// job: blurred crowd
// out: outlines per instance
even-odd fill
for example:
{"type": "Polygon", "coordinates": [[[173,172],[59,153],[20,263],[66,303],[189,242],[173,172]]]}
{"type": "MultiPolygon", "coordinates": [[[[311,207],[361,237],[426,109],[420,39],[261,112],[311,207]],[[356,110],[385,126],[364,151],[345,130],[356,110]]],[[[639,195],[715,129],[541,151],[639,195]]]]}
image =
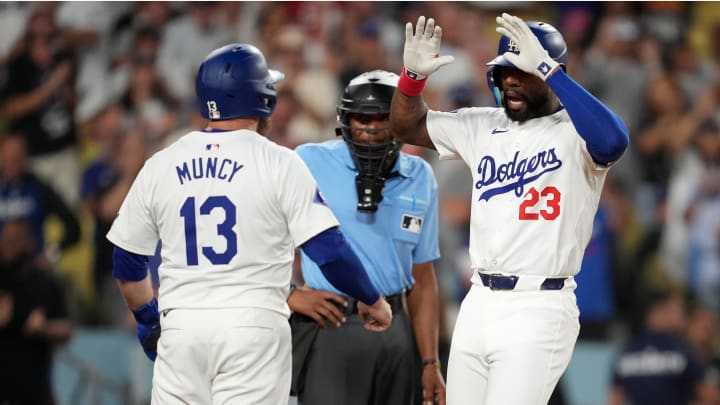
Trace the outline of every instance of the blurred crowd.
{"type": "MultiPolygon", "coordinates": [[[[270,67],[284,72],[269,138],[288,147],[335,138],[337,100],[349,78],[371,69],[401,70],[405,23],[423,15],[434,17],[443,28],[443,54],[454,55],[456,60],[430,77],[424,95],[432,110],[494,105],[486,83],[486,64],[497,52],[494,17],[505,10],[526,19],[549,22],[562,32],[569,46],[569,74],[620,115],[630,130],[630,149],[609,174],[577,286],[582,328],[580,339],[625,342],[645,330],[648,304],[661,292],[680,298],[682,312],[673,332],[697,350],[716,387],[720,384],[717,319],[720,309],[720,8],[711,3],[657,2],[564,2],[560,3],[490,2],[271,2],[83,2],[27,3],[3,2],[0,8],[0,339],[33,335],[56,320],[89,326],[129,327],[127,313],[111,278],[112,250],[104,236],[144,159],[204,123],[194,107],[194,77],[198,65],[213,48],[232,42],[251,42],[265,53],[270,67]],[[51,299],[33,292],[35,288],[55,290],[51,299]],[[17,288],[21,271],[31,284],[17,288]],[[16,252],[7,239],[23,246],[16,252]]],[[[437,162],[436,153],[406,146],[406,151],[425,157],[433,166],[440,187],[441,259],[436,265],[444,301],[443,340],[447,344],[457,308],[469,285],[468,234],[472,180],[463,162],[437,162]]],[[[70,330],[43,340],[47,346],[67,339],[70,330]]]]}

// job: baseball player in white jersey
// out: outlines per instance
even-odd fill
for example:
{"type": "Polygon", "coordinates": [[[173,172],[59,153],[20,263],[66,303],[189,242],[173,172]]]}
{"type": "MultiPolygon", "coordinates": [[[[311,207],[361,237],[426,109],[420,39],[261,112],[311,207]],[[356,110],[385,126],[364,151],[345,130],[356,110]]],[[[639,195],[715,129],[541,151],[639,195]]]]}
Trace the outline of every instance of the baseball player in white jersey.
{"type": "Polygon", "coordinates": [[[299,247],[316,262],[335,286],[365,303],[362,309],[368,330],[385,330],[391,321],[390,307],[371,284],[360,262],[337,228],[338,222],[323,200],[307,167],[295,152],[280,146],[262,136],[277,99],[274,84],[283,74],[267,69],[263,55],[250,44],[231,44],[213,51],[200,66],[195,86],[203,115],[210,120],[205,130],[192,132],[150,158],[136,178],[107,236],[115,245],[114,274],[123,295],[138,322],[138,336],[147,355],[154,361],[152,404],[280,404],[288,401],[291,371],[291,344],[287,303],[295,246],[299,247]],[[162,240],[159,299],[154,300],[145,264],[148,255],[152,255],[158,240],[162,240]]]}
{"type": "Polygon", "coordinates": [[[453,333],[448,369],[447,405],[483,404],[488,405],[524,405],[545,404],[569,361],[579,331],[578,310],[575,301],[573,276],[579,271],[607,170],[624,152],[628,143],[627,129],[618,116],[566,75],[567,49],[561,34],[553,26],[504,14],[497,19],[501,36],[497,57],[489,63],[488,81],[500,108],[467,108],[451,112],[428,111],[421,94],[427,76],[444,64],[452,62],[452,56],[438,56],[442,31],[431,19],[420,18],[413,32],[413,24],[407,23],[403,73],[393,99],[390,120],[395,135],[403,141],[437,150],[441,159],[463,159],[473,171],[470,246],[473,285],[463,301],[453,333]]]}

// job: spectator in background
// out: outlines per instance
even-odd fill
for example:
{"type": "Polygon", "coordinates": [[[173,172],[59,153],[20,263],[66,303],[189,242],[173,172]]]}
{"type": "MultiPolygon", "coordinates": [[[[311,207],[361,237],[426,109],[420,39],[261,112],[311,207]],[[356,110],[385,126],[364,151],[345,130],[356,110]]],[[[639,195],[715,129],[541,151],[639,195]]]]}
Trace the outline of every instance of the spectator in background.
{"type": "MultiPolygon", "coordinates": [[[[705,172],[698,192],[688,211],[689,232],[689,283],[691,287],[701,304],[715,311],[720,311],[720,167],[716,166],[712,169],[705,172]]],[[[720,144],[720,137],[715,142],[720,144]]],[[[717,132],[709,136],[717,136],[717,132]]]]}
{"type": "Polygon", "coordinates": [[[58,259],[59,253],[78,242],[80,237],[80,226],[75,215],[54,190],[43,181],[27,170],[25,141],[19,135],[6,135],[0,142],[0,226],[11,220],[18,219],[26,221],[31,227],[37,241],[36,246],[39,260],[53,262],[58,259]],[[55,245],[46,245],[44,237],[44,228],[46,221],[50,216],[55,216],[61,221],[63,230],[63,238],[55,245]]]}
{"type": "Polygon", "coordinates": [[[94,255],[93,266],[94,290],[99,300],[96,316],[101,323],[118,323],[125,319],[126,310],[116,290],[112,276],[112,257],[113,245],[105,238],[135,177],[144,163],[146,156],[146,151],[142,136],[137,133],[119,134],[112,131],[118,131],[116,120],[123,110],[117,105],[111,105],[98,117],[97,126],[98,134],[103,133],[100,143],[101,155],[84,173],[83,182],[83,201],[93,217],[95,225],[94,234],[94,255]]]}
{"type": "Polygon", "coordinates": [[[614,240],[607,207],[601,203],[595,216],[590,240],[584,254],[580,272],[575,276],[578,286],[575,291],[578,307],[580,311],[580,330],[579,339],[605,340],[608,336],[609,330],[615,314],[612,272],[612,264],[611,260],[614,240]]]}
{"type": "Polygon", "coordinates": [[[195,96],[193,87],[194,77],[200,64],[208,53],[222,45],[236,40],[232,35],[233,33],[223,24],[219,23],[218,14],[219,9],[216,2],[188,2],[183,4],[184,14],[169,22],[162,37],[158,57],[158,70],[167,82],[168,88],[175,99],[191,102],[195,96]]]}
{"type": "Polygon", "coordinates": [[[705,307],[700,306],[693,309],[689,317],[688,324],[686,331],[687,340],[692,344],[696,351],[701,362],[706,368],[705,379],[710,387],[714,387],[716,395],[720,387],[720,356],[718,350],[718,345],[720,336],[718,333],[718,317],[717,312],[705,307]]]}
{"type": "MultiPolygon", "coordinates": [[[[132,129],[139,131],[143,134],[151,150],[156,151],[165,143],[164,139],[176,128],[179,103],[156,68],[155,61],[156,55],[149,50],[142,53],[132,53],[130,61],[130,77],[126,91],[121,95],[120,102],[124,109],[132,129]]],[[[152,41],[151,34],[147,33],[146,41],[152,41]]]]}
{"type": "Polygon", "coordinates": [[[708,396],[711,391],[704,381],[705,370],[694,349],[683,336],[686,319],[684,306],[681,296],[666,292],[654,292],[647,300],[644,334],[632,340],[621,350],[613,368],[612,386],[609,398],[609,405],[621,405],[629,402],[634,404],[673,405],[688,404],[697,399],[704,404],[719,404],[714,397],[708,396]]]}
{"type": "Polygon", "coordinates": [[[68,314],[62,285],[53,272],[38,269],[33,262],[34,243],[32,229],[28,224],[21,221],[11,221],[4,224],[0,233],[0,360],[0,403],[9,403],[15,405],[50,405],[54,403],[51,380],[53,350],[56,346],[69,340],[73,326],[68,314]]]}
{"type": "Polygon", "coordinates": [[[75,103],[75,62],[74,57],[64,44],[61,33],[56,26],[52,10],[48,8],[38,7],[28,21],[27,30],[18,47],[17,53],[8,63],[7,70],[8,78],[2,90],[2,112],[8,118],[11,131],[21,134],[26,140],[31,160],[30,164],[34,172],[52,186],[63,198],[66,204],[73,206],[77,201],[79,169],[76,147],[75,103]]]}
{"type": "MultiPolygon", "coordinates": [[[[637,23],[630,12],[626,10],[629,6],[618,3],[604,3],[606,15],[599,21],[593,42],[585,54],[583,66],[580,70],[579,82],[591,93],[601,100],[620,116],[627,127],[633,144],[635,135],[646,116],[646,104],[641,101],[650,75],[661,68],[661,55],[656,42],[649,38],[644,38],[637,23]]],[[[624,178],[634,193],[640,181],[637,158],[634,148],[629,148],[621,160],[615,167],[615,173],[624,178]]]]}

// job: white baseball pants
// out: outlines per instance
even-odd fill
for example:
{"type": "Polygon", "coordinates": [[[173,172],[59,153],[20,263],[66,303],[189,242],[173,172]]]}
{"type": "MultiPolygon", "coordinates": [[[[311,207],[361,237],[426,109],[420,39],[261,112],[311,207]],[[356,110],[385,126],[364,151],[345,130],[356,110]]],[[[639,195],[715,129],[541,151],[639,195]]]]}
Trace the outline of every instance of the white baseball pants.
{"type": "Polygon", "coordinates": [[[277,312],[256,308],[237,308],[231,309],[173,310],[161,317],[162,332],[158,345],[158,354],[153,371],[152,405],[181,404],[206,405],[245,404],[272,405],[287,404],[291,379],[291,340],[288,319],[277,312]]]}
{"type": "Polygon", "coordinates": [[[579,331],[578,310],[572,285],[558,291],[498,291],[474,283],[462,303],[453,333],[447,374],[447,405],[542,405],[547,404],[555,386],[569,363],[579,331]]]}

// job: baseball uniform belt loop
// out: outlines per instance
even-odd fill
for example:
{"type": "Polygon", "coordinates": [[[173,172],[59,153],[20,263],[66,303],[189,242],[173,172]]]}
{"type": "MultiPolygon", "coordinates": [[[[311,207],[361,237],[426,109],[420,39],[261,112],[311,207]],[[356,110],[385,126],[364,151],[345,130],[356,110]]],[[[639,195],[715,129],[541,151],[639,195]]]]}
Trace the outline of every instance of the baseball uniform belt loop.
{"type": "MultiPolygon", "coordinates": [[[[517,285],[520,276],[512,275],[503,275],[499,273],[491,273],[493,274],[483,273],[478,271],[478,274],[483,284],[484,285],[492,290],[514,290],[517,285]]],[[[563,277],[564,278],[546,278],[539,287],[539,290],[561,290],[565,287],[565,282],[567,278],[563,277]]]]}
{"type": "MultiPolygon", "coordinates": [[[[396,313],[404,308],[405,293],[400,293],[390,296],[386,296],[385,299],[391,307],[392,313],[396,313]]],[[[350,315],[358,313],[358,305],[359,301],[352,297],[344,297],[348,304],[346,308],[342,308],[345,315],[350,315]]]]}

